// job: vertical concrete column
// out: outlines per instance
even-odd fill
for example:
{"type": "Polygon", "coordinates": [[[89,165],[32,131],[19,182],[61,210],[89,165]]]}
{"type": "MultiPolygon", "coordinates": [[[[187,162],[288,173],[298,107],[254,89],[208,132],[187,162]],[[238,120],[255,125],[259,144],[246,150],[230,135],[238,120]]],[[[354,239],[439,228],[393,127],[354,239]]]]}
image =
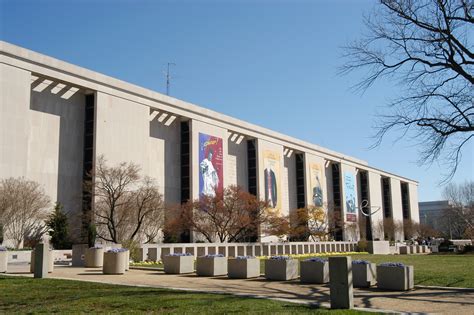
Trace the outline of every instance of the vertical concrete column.
{"type": "Polygon", "coordinates": [[[35,247],[34,278],[46,278],[48,274],[49,260],[49,249],[46,244],[40,243],[35,247]]]}
{"type": "Polygon", "coordinates": [[[329,257],[330,288],[330,294],[331,308],[336,309],[349,309],[353,308],[353,291],[352,268],[352,260],[350,256],[338,256],[334,257],[329,257]]]}

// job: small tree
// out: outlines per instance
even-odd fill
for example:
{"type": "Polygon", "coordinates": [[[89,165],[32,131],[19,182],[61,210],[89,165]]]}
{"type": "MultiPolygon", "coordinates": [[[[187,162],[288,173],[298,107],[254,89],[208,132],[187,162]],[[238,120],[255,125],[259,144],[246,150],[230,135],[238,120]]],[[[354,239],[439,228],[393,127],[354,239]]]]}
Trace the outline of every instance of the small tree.
{"type": "Polygon", "coordinates": [[[216,191],[214,196],[202,195],[200,199],[194,201],[190,201],[180,206],[180,214],[168,222],[167,226],[167,230],[176,232],[190,229],[204,237],[207,241],[212,242],[216,240],[220,242],[234,242],[245,239],[245,234],[251,231],[256,231],[260,230],[266,232],[270,231],[274,225],[276,214],[267,207],[267,203],[259,200],[251,194],[245,191],[240,186],[230,186],[221,191],[216,191]]]}
{"type": "Polygon", "coordinates": [[[311,206],[298,209],[290,215],[291,226],[291,230],[290,234],[296,239],[307,241],[309,237],[314,241],[327,240],[330,233],[328,211],[327,207],[320,207],[311,206]]]}
{"type": "Polygon", "coordinates": [[[49,199],[42,188],[37,182],[32,181],[22,178],[11,178],[0,180],[0,213],[4,225],[6,237],[13,240],[15,248],[19,248],[26,238],[33,238],[37,240],[46,232],[44,222],[47,217],[47,209],[50,203],[49,199]]]}
{"type": "Polygon", "coordinates": [[[51,238],[51,242],[55,250],[56,249],[71,249],[71,243],[69,238],[68,225],[68,219],[66,214],[63,210],[63,206],[59,202],[55,204],[54,212],[50,214],[46,224],[49,230],[48,233],[51,238]]]}

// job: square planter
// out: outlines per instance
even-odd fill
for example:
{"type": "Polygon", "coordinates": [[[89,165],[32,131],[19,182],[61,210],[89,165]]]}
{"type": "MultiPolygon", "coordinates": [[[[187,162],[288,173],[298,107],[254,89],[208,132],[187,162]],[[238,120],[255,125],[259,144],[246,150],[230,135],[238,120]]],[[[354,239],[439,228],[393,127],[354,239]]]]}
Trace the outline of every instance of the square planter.
{"type": "Polygon", "coordinates": [[[227,257],[213,256],[203,256],[197,257],[196,266],[196,274],[199,276],[221,276],[227,274],[227,257]]]}
{"type": "Polygon", "coordinates": [[[112,252],[109,251],[104,253],[103,265],[103,273],[106,274],[123,274],[125,273],[126,261],[126,251],[122,251],[112,252]]]}
{"type": "Polygon", "coordinates": [[[101,248],[93,247],[94,248],[90,248],[86,249],[85,254],[85,261],[84,263],[86,268],[99,268],[103,266],[104,250],[105,249],[101,248]]]}
{"type": "Polygon", "coordinates": [[[367,244],[368,252],[371,254],[384,254],[382,255],[390,254],[390,246],[389,241],[368,241],[367,244]]]}
{"type": "Polygon", "coordinates": [[[265,275],[266,279],[271,280],[276,280],[283,281],[290,280],[298,278],[298,259],[266,259],[265,262],[265,275]]]}
{"type": "Polygon", "coordinates": [[[231,278],[242,279],[251,278],[255,278],[260,276],[260,260],[257,258],[228,258],[228,277],[231,278]]]}
{"type": "Polygon", "coordinates": [[[0,273],[6,273],[7,271],[8,255],[8,251],[0,250],[0,273]]]}
{"type": "Polygon", "coordinates": [[[405,291],[410,290],[414,288],[414,266],[391,266],[379,265],[376,267],[377,277],[377,287],[381,289],[400,291],[405,291]]]}
{"type": "Polygon", "coordinates": [[[313,260],[309,259],[300,262],[300,282],[305,283],[323,284],[329,282],[329,264],[327,260],[313,260]]]}
{"type": "Polygon", "coordinates": [[[367,288],[372,286],[376,284],[376,263],[357,263],[357,261],[353,261],[352,266],[353,286],[360,288],[367,288]]]}
{"type": "MultiPolygon", "coordinates": [[[[54,269],[54,259],[53,250],[49,250],[48,255],[48,273],[52,273],[54,269]]],[[[34,248],[31,252],[30,273],[34,273],[35,257],[35,252],[34,248]]]]}
{"type": "Polygon", "coordinates": [[[407,254],[411,254],[412,252],[412,250],[410,246],[400,246],[399,249],[400,254],[402,255],[407,254]]]}
{"type": "Polygon", "coordinates": [[[168,274],[177,274],[194,273],[194,255],[187,256],[167,255],[163,257],[164,272],[168,274]]]}

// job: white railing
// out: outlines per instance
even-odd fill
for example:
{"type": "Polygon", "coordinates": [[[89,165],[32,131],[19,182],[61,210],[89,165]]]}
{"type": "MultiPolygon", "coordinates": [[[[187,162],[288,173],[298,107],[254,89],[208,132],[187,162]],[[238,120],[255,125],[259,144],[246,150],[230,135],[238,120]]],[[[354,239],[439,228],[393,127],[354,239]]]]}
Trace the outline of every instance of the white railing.
{"type": "Polygon", "coordinates": [[[340,242],[294,242],[272,243],[173,243],[151,244],[144,244],[140,250],[140,257],[142,261],[161,261],[163,256],[172,253],[182,253],[186,252],[192,254],[196,257],[211,254],[221,254],[228,257],[245,255],[254,256],[286,255],[293,254],[303,254],[333,252],[352,252],[357,250],[357,242],[340,242]]]}

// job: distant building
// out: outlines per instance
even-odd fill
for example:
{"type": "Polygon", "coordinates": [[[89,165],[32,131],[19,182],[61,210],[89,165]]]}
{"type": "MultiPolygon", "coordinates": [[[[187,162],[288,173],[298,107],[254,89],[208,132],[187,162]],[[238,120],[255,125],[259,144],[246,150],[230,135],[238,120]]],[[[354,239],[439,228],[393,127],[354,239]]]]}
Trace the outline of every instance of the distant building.
{"type": "Polygon", "coordinates": [[[434,229],[441,232],[450,238],[457,238],[461,237],[460,233],[462,232],[457,228],[456,219],[450,213],[451,205],[448,200],[440,200],[438,201],[419,202],[420,224],[423,224],[429,226],[434,229]]]}

